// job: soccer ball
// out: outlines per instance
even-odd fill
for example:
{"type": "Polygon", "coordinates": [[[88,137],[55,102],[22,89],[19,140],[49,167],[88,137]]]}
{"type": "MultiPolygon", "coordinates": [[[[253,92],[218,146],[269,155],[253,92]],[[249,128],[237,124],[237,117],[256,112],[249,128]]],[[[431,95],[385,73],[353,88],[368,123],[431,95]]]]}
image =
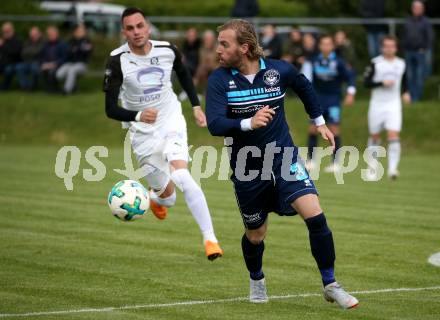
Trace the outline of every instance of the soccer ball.
{"type": "Polygon", "coordinates": [[[142,184],[133,180],[124,180],[116,183],[111,190],[108,196],[108,204],[113,215],[117,218],[123,221],[131,221],[142,218],[149,208],[150,202],[148,192],[142,184]]]}

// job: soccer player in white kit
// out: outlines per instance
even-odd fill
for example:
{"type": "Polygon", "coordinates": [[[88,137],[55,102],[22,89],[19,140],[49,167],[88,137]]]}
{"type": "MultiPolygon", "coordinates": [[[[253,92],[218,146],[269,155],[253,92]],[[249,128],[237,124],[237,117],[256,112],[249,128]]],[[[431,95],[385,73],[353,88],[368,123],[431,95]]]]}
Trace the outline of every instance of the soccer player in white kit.
{"type": "MultiPolygon", "coordinates": [[[[372,89],[372,93],[369,106],[368,117],[369,138],[368,143],[368,147],[373,148],[380,145],[380,134],[383,129],[387,130],[388,148],[388,167],[387,174],[390,179],[395,179],[399,176],[398,165],[400,160],[401,148],[399,135],[402,127],[402,98],[405,104],[412,102],[406,87],[405,70],[406,68],[404,60],[396,56],[397,50],[397,39],[393,36],[385,36],[382,40],[382,55],[373,58],[370,65],[365,72],[364,79],[365,86],[372,89]],[[404,92],[401,100],[401,93],[402,87],[404,92]]],[[[376,168],[371,168],[367,178],[374,181],[379,179],[376,168]]]]}
{"type": "Polygon", "coordinates": [[[187,93],[193,107],[193,112],[197,126],[206,127],[206,117],[201,108],[190,74],[182,62],[182,56],[175,46],[168,42],[149,40],[150,28],[143,12],[136,8],[127,8],[121,16],[122,32],[128,42],[110,53],[106,68],[104,82],[106,113],[108,117],[123,122],[123,127],[128,128],[133,151],[150,187],[151,209],[157,218],[164,219],[167,213],[167,208],[173,206],[176,200],[175,185],[182,191],[188,207],[199,226],[203,237],[206,255],[210,261],[224,255],[214,232],[210,214],[204,194],[187,169],[189,159],[185,118],[182,114],[181,105],[172,89],[171,76],[174,69],[183,88],[187,93]],[[117,105],[121,100],[121,108],[117,105]]]}

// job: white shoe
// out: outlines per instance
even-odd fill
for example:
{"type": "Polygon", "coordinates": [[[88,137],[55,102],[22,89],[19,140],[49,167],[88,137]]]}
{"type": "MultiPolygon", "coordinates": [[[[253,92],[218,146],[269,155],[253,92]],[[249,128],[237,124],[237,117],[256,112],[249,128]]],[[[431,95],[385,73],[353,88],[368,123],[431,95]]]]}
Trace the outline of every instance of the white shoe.
{"type": "Polygon", "coordinates": [[[341,168],[337,163],[333,163],[324,168],[324,172],[329,173],[333,173],[338,172],[342,169],[341,168]]]}
{"type": "Polygon", "coordinates": [[[268,302],[267,290],[266,289],[265,278],[264,278],[260,280],[254,280],[250,279],[250,292],[249,301],[253,303],[264,303],[268,302]]]}
{"type": "Polygon", "coordinates": [[[334,282],[324,287],[324,299],[330,302],[336,302],[341,308],[345,309],[349,309],[357,307],[359,305],[359,301],[354,297],[347,293],[337,282],[334,282]]]}
{"type": "Polygon", "coordinates": [[[394,180],[396,180],[399,176],[400,174],[398,170],[394,170],[396,171],[388,171],[388,175],[387,173],[389,179],[394,180]]]}
{"type": "Polygon", "coordinates": [[[379,180],[377,175],[376,172],[376,171],[369,169],[365,175],[365,181],[377,181],[379,180]]]}
{"type": "Polygon", "coordinates": [[[310,171],[314,170],[317,166],[315,162],[312,160],[307,160],[305,164],[305,168],[309,171],[310,171]]]}

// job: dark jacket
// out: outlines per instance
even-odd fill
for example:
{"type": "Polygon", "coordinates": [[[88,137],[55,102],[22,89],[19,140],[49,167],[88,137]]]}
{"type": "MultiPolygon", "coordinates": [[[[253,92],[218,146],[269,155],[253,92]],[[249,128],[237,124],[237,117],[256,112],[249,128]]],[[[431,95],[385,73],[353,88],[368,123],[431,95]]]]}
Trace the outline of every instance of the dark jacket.
{"type": "Polygon", "coordinates": [[[407,18],[404,27],[403,46],[405,50],[412,51],[424,50],[428,49],[432,47],[434,35],[432,26],[427,17],[423,16],[417,18],[412,16],[407,18]]]}
{"type": "Polygon", "coordinates": [[[56,40],[58,41],[50,42],[48,41],[44,44],[41,55],[41,63],[52,62],[56,62],[57,66],[58,67],[65,62],[67,58],[68,50],[67,44],[64,41],[60,40],[56,40]]]}
{"type": "Polygon", "coordinates": [[[280,59],[282,55],[282,42],[278,35],[275,35],[270,41],[266,42],[264,42],[264,38],[261,38],[262,42],[262,47],[266,58],[275,59],[280,59]]]}
{"type": "Polygon", "coordinates": [[[259,5],[257,0],[236,0],[233,8],[231,13],[232,17],[254,17],[258,15],[259,13],[259,5]]]}
{"type": "Polygon", "coordinates": [[[92,50],[92,45],[88,38],[84,38],[78,39],[72,38],[69,42],[69,51],[68,53],[67,62],[80,62],[87,63],[90,57],[92,50]]]}
{"type": "Polygon", "coordinates": [[[15,36],[13,36],[13,37],[4,41],[3,45],[0,46],[0,65],[5,65],[17,63],[21,61],[21,56],[22,42],[15,36]]]}
{"type": "Polygon", "coordinates": [[[39,39],[38,41],[34,42],[28,39],[25,42],[22,49],[21,54],[22,59],[26,62],[30,62],[39,61],[41,57],[41,53],[44,43],[43,39],[39,39]]]}
{"type": "MultiPolygon", "coordinates": [[[[359,10],[361,17],[366,18],[383,18],[385,15],[385,0],[361,0],[359,10]]],[[[388,27],[385,25],[372,25],[364,25],[368,32],[382,32],[386,33],[388,31],[388,27]]]]}

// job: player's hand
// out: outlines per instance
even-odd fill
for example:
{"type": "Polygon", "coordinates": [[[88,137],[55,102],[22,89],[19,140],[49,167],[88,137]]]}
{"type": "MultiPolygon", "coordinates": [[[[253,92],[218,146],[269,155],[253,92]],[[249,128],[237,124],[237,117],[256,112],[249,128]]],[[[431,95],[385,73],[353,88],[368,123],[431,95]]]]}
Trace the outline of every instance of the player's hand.
{"type": "Polygon", "coordinates": [[[327,126],[324,124],[325,125],[318,126],[316,127],[318,132],[320,133],[324,140],[330,141],[329,142],[333,149],[334,152],[335,148],[335,144],[334,137],[333,133],[329,130],[327,126]]]}
{"type": "Polygon", "coordinates": [[[407,105],[411,104],[412,100],[410,94],[407,92],[406,92],[402,95],[402,99],[405,105],[407,105]]]}
{"type": "Polygon", "coordinates": [[[193,109],[193,114],[196,121],[196,123],[199,127],[203,127],[202,128],[207,126],[206,116],[201,107],[199,106],[194,106],[193,109]]]}
{"type": "Polygon", "coordinates": [[[355,96],[352,94],[347,94],[345,97],[344,102],[344,106],[351,106],[353,105],[355,100],[355,96]]]}
{"type": "Polygon", "coordinates": [[[141,122],[145,122],[146,123],[151,124],[155,122],[157,117],[158,111],[156,108],[148,108],[144,110],[143,110],[140,117],[141,122]]]}
{"type": "Polygon", "coordinates": [[[275,110],[271,109],[270,107],[266,105],[266,106],[259,110],[251,119],[251,127],[252,129],[256,129],[267,126],[268,123],[272,120],[274,115],[275,115],[275,110]]]}
{"type": "Polygon", "coordinates": [[[395,82],[393,81],[395,80],[385,80],[381,83],[383,83],[383,87],[384,86],[387,88],[389,88],[393,86],[395,82]]]}

